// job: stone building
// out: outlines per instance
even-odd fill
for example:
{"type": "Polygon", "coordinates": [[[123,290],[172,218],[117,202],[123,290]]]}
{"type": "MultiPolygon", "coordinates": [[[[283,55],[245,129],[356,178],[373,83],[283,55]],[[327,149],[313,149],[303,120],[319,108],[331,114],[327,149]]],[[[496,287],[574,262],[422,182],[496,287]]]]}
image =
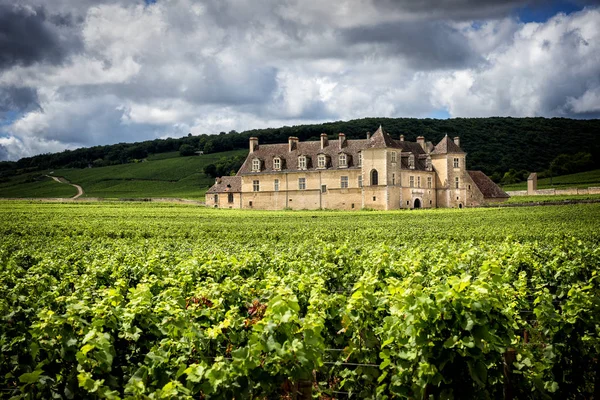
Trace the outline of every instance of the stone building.
{"type": "Polygon", "coordinates": [[[284,209],[335,209],[358,210],[364,208],[383,210],[407,208],[439,208],[475,206],[488,202],[505,200],[509,196],[480,171],[466,171],[466,154],[460,147],[459,138],[450,139],[447,135],[435,146],[420,135],[415,142],[405,141],[403,135],[394,140],[381,126],[374,134],[366,139],[350,140],[341,132],[336,140],[329,140],[326,134],[321,134],[320,141],[301,142],[295,137],[290,137],[287,144],[259,144],[257,137],[250,138],[249,154],[236,176],[217,178],[216,183],[206,192],[206,204],[213,207],[275,210],[284,209]]]}

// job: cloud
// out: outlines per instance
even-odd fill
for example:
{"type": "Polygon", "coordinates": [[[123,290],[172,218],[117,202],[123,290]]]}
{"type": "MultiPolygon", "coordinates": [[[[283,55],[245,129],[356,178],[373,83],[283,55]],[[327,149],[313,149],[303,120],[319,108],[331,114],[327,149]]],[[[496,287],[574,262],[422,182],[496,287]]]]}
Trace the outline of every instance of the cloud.
{"type": "Polygon", "coordinates": [[[61,63],[69,53],[77,49],[78,45],[76,38],[65,34],[72,23],[70,15],[60,15],[48,16],[43,8],[20,5],[9,5],[0,3],[0,70],[9,68],[16,65],[28,66],[38,62],[44,62],[52,64],[61,63]]]}
{"type": "Polygon", "coordinates": [[[20,87],[12,86],[4,87],[0,86],[0,114],[11,111],[24,111],[31,107],[36,107],[38,103],[38,99],[36,90],[30,87],[20,87]]]}
{"type": "Polygon", "coordinates": [[[365,26],[346,30],[343,34],[345,38],[345,44],[349,46],[367,44],[376,48],[381,46],[381,52],[391,57],[397,57],[413,68],[425,70],[434,69],[463,68],[481,61],[481,56],[474,51],[463,33],[446,23],[438,22],[412,22],[406,22],[378,24],[374,26],[365,26]]]}
{"type": "Polygon", "coordinates": [[[56,0],[50,9],[43,0],[24,0],[17,7],[0,0],[0,8],[13,16],[4,44],[9,48],[0,78],[0,143],[12,158],[60,149],[171,136],[280,126],[373,116],[427,117],[445,110],[451,116],[558,116],[588,118],[600,115],[600,10],[592,6],[567,15],[560,13],[543,23],[523,23],[516,14],[522,2],[461,0],[443,1],[341,0],[335,7],[319,0],[205,0],[162,0],[150,5],[141,0],[126,2],[115,0],[56,0]],[[34,34],[24,39],[13,34],[30,26],[34,34]],[[21,42],[31,49],[27,56],[16,51],[21,42]]]}
{"type": "Polygon", "coordinates": [[[0,146],[0,161],[8,161],[9,159],[9,154],[8,150],[5,146],[1,145],[0,146]]]}
{"type": "Polygon", "coordinates": [[[477,68],[455,71],[435,81],[432,99],[435,103],[448,109],[452,116],[488,116],[492,115],[519,116],[539,116],[590,117],[599,116],[592,104],[600,87],[600,9],[590,9],[569,15],[559,14],[545,23],[532,23],[521,25],[508,45],[495,47],[486,56],[486,63],[477,68]]]}

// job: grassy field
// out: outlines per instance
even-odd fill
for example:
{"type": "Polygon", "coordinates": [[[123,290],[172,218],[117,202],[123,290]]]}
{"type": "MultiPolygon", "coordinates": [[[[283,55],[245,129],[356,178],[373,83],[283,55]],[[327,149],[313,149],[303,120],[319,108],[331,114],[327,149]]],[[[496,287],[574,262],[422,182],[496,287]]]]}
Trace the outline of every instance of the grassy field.
{"type": "MultiPolygon", "coordinates": [[[[557,188],[557,189],[564,188],[581,188],[596,187],[600,186],[600,169],[596,170],[561,176],[552,178],[552,184],[550,178],[538,179],[538,189],[557,188]]],[[[523,190],[527,190],[527,182],[522,182],[517,184],[503,186],[503,190],[508,191],[523,190]]]]}
{"type": "Polygon", "coordinates": [[[0,197],[9,198],[68,198],[77,194],[77,190],[73,186],[59,183],[48,177],[43,176],[39,173],[30,173],[17,176],[5,182],[0,182],[0,197]]]}
{"type": "MultiPolygon", "coordinates": [[[[203,173],[204,166],[217,162],[220,158],[246,154],[248,150],[236,150],[200,156],[180,157],[178,152],[165,153],[150,156],[145,162],[126,164],[96,168],[74,169],[60,169],[51,172],[55,176],[61,176],[74,183],[81,185],[85,193],[83,197],[122,198],[133,198],[164,197],[194,199],[203,199],[205,192],[215,181],[203,173]]],[[[76,190],[68,185],[62,185],[51,181],[47,178],[43,178],[38,182],[27,182],[28,179],[39,177],[50,171],[43,171],[32,174],[22,175],[10,178],[7,182],[0,184],[0,197],[70,197],[76,194],[76,190]]]]}
{"type": "Polygon", "coordinates": [[[600,204],[513,208],[450,209],[378,212],[225,210],[174,204],[88,202],[84,203],[0,202],[0,336],[0,385],[6,398],[214,399],[293,398],[301,382],[317,398],[502,398],[507,383],[516,398],[592,398],[600,364],[597,357],[600,340],[600,241],[600,204]],[[505,371],[507,347],[514,353],[513,373],[505,371]]]}

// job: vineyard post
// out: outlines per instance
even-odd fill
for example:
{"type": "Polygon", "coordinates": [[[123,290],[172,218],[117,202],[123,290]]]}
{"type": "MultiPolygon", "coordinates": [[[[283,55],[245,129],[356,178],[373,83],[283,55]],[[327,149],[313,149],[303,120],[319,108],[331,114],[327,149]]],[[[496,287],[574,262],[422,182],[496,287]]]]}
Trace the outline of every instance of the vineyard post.
{"type": "Polygon", "coordinates": [[[511,373],[512,365],[515,360],[516,356],[516,352],[514,348],[509,348],[504,354],[504,399],[507,400],[513,400],[514,396],[512,383],[511,380],[511,373]]]}

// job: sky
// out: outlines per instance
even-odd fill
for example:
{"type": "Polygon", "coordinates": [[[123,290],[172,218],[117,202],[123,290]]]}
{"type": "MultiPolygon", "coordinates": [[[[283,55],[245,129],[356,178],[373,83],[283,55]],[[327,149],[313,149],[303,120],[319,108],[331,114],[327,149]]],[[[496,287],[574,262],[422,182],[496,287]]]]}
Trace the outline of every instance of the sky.
{"type": "Polygon", "coordinates": [[[600,2],[591,0],[535,1],[497,0],[367,0],[202,0],[0,0],[0,160],[14,160],[32,155],[103,144],[195,135],[370,117],[454,118],[490,116],[600,118],[600,2]]]}

